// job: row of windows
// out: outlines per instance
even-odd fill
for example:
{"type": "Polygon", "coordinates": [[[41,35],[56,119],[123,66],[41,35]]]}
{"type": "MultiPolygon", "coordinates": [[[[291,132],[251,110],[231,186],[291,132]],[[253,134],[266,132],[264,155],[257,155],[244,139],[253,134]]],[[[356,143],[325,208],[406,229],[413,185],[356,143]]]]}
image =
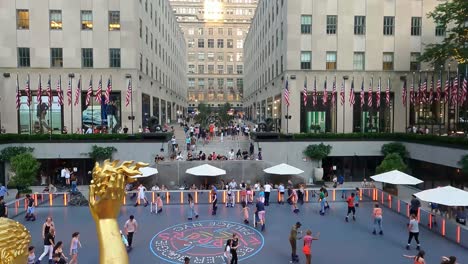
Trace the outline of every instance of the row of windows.
{"type": "MultiPolygon", "coordinates": [[[[354,52],[353,57],[353,70],[365,70],[365,52],[354,52]]],[[[300,60],[300,69],[307,70],[311,69],[312,55],[312,51],[301,51],[300,60]]],[[[382,66],[383,70],[394,70],[394,52],[383,52],[383,61],[382,66]]],[[[337,70],[337,52],[331,51],[326,53],[326,70],[337,70]]],[[[410,54],[410,70],[420,70],[420,65],[419,60],[420,53],[415,52],[410,54]]]]}
{"type": "MultiPolygon", "coordinates": [[[[62,17],[62,10],[49,10],[49,26],[51,30],[62,30],[63,26],[62,17]]],[[[30,17],[29,10],[25,9],[17,9],[17,29],[22,30],[28,30],[30,27],[30,17]]],[[[91,10],[81,10],[81,16],[80,14],[81,24],[81,30],[93,30],[93,14],[91,10]]],[[[116,31],[120,30],[120,11],[108,11],[108,27],[109,31],[116,31]]]]}
{"type": "MultiPolygon", "coordinates": [[[[50,67],[55,68],[63,68],[63,48],[50,48],[50,67]]],[[[93,48],[81,48],[81,68],[94,68],[93,57],[93,48]]],[[[30,67],[31,65],[30,52],[30,48],[20,47],[22,48],[18,48],[18,57],[17,59],[18,67],[30,67]]],[[[110,48],[109,51],[109,68],[121,68],[121,52],[119,48],[110,48]]]]}
{"type": "Polygon", "coordinates": [[[226,71],[224,65],[217,65],[216,70],[215,69],[215,65],[209,64],[211,65],[207,65],[206,71],[205,69],[205,65],[199,64],[196,69],[196,65],[192,64],[189,64],[188,67],[188,73],[191,74],[203,74],[207,73],[212,74],[243,74],[243,65],[236,65],[236,71],[234,71],[234,65],[226,65],[226,71]]]}
{"type": "MultiPolygon", "coordinates": [[[[227,88],[234,88],[234,82],[238,88],[242,88],[243,86],[243,79],[226,78],[207,78],[208,82],[207,83],[209,87],[214,87],[216,83],[219,89],[223,89],[225,84],[227,88]]],[[[197,84],[199,88],[203,88],[205,86],[206,82],[206,78],[189,78],[188,81],[189,87],[190,89],[194,89],[197,84]]]]}
{"type": "MultiPolygon", "coordinates": [[[[204,35],[206,31],[205,30],[204,28],[197,28],[197,35],[201,35],[200,36],[204,35]]],[[[221,28],[217,28],[217,34],[220,35],[224,35],[224,32],[225,28],[219,27],[221,28]]],[[[188,35],[195,35],[195,29],[193,28],[189,28],[187,31],[188,35]]],[[[213,28],[208,28],[207,31],[208,35],[214,35],[215,29],[213,28]]],[[[239,28],[237,30],[237,36],[243,36],[244,32],[243,29],[239,28]]],[[[227,34],[228,36],[232,36],[233,34],[233,28],[227,28],[227,34]]]]}
{"type": "MultiPolygon", "coordinates": [[[[215,39],[207,39],[209,40],[201,39],[197,39],[197,42],[195,42],[195,39],[188,39],[187,42],[188,48],[197,48],[195,47],[201,48],[205,48],[205,44],[207,44],[206,47],[209,48],[225,48],[223,47],[230,48],[234,48],[234,41],[233,39],[228,39],[227,38],[226,43],[224,39],[217,39],[215,43],[215,39]]],[[[235,46],[238,50],[243,48],[243,40],[239,39],[240,40],[236,40],[236,46],[235,46]]]]}
{"type": "MultiPolygon", "coordinates": [[[[366,35],[366,16],[354,16],[354,35],[366,35]]],[[[394,35],[395,31],[395,16],[383,16],[383,35],[394,35]]],[[[312,15],[301,15],[301,34],[312,34],[312,15]]],[[[331,35],[336,34],[337,30],[337,25],[338,17],[335,15],[327,15],[326,22],[326,33],[331,35]]],[[[422,17],[411,17],[411,27],[410,31],[412,36],[421,36],[422,21],[422,17]]],[[[445,36],[445,29],[443,26],[437,25],[435,31],[435,36],[445,36]]]]}
{"type": "Polygon", "coordinates": [[[236,55],[234,58],[234,53],[224,53],[220,52],[215,54],[216,53],[209,52],[205,54],[204,52],[199,52],[197,57],[195,52],[189,52],[188,55],[188,60],[189,62],[198,61],[203,61],[214,62],[215,60],[219,62],[224,62],[226,58],[227,63],[228,62],[232,62],[236,61],[239,62],[243,61],[243,53],[236,53],[236,55]]]}

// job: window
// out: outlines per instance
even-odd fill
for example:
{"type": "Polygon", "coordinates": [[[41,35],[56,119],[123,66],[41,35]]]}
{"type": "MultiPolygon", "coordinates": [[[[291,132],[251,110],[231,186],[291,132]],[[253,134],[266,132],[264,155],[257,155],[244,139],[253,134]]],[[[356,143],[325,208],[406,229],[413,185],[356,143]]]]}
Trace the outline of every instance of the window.
{"type": "Polygon", "coordinates": [[[419,71],[420,69],[420,64],[419,60],[420,54],[419,52],[412,52],[410,55],[410,70],[413,71],[419,71]]]}
{"type": "Polygon", "coordinates": [[[18,67],[30,67],[30,49],[28,48],[18,48],[18,67]]]}
{"type": "Polygon", "coordinates": [[[233,39],[227,39],[227,48],[233,48],[233,39]]]}
{"type": "Polygon", "coordinates": [[[421,34],[421,17],[412,17],[411,20],[411,35],[414,36],[420,36],[421,34]]]}
{"type": "Polygon", "coordinates": [[[57,68],[62,68],[63,66],[63,49],[61,48],[51,48],[50,51],[50,57],[51,61],[50,63],[50,67],[57,68]]]}
{"type": "Polygon", "coordinates": [[[236,53],[236,60],[237,62],[241,62],[243,59],[243,53],[239,52],[241,53],[236,53]]]}
{"type": "Polygon", "coordinates": [[[224,48],[224,39],[218,39],[217,42],[217,47],[220,48],[224,48]]]}
{"type": "Polygon", "coordinates": [[[29,10],[21,9],[19,10],[17,10],[17,29],[24,30],[30,29],[29,28],[29,10]]]}
{"type": "Polygon", "coordinates": [[[60,10],[50,10],[49,19],[50,25],[50,29],[53,30],[61,30],[62,28],[62,11],[60,10]]]}
{"type": "Polygon", "coordinates": [[[224,32],[223,28],[218,28],[218,35],[223,35],[223,30],[224,32]]]}
{"type": "Polygon", "coordinates": [[[354,34],[357,35],[364,35],[366,32],[365,23],[366,25],[366,17],[364,16],[355,16],[354,19],[354,34]]]}
{"type": "Polygon", "coordinates": [[[120,68],[121,66],[121,52],[119,48],[113,48],[109,49],[109,67],[112,68],[120,68]]]}
{"type": "Polygon", "coordinates": [[[237,65],[237,74],[243,74],[243,65],[237,65]]]}
{"type": "Polygon", "coordinates": [[[385,16],[383,22],[383,34],[386,35],[394,35],[394,17],[392,16],[385,16]]]}
{"type": "Polygon", "coordinates": [[[210,89],[214,88],[214,78],[208,78],[208,85],[210,89]]]}
{"type": "Polygon", "coordinates": [[[92,30],[93,28],[93,20],[92,11],[88,10],[82,10],[81,13],[81,29],[84,30],[92,30]]]}
{"type": "Polygon", "coordinates": [[[188,39],[187,44],[188,42],[188,47],[190,48],[194,48],[195,46],[195,40],[193,39],[188,39]]]}
{"type": "Polygon", "coordinates": [[[207,52],[207,60],[211,62],[214,62],[215,60],[215,54],[213,52],[209,52],[208,54],[207,52]]]}
{"type": "Polygon", "coordinates": [[[311,34],[312,16],[308,15],[301,15],[301,33],[304,34],[311,34]]]}
{"type": "Polygon", "coordinates": [[[242,36],[243,34],[243,33],[242,29],[238,28],[237,31],[237,36],[242,36]]]}
{"type": "Polygon", "coordinates": [[[188,34],[190,35],[194,35],[194,29],[193,28],[189,28],[188,30],[188,34]]]}
{"type": "Polygon", "coordinates": [[[210,74],[214,74],[214,68],[215,70],[214,65],[210,65],[212,64],[208,65],[208,73],[210,74]]]}
{"type": "Polygon", "coordinates": [[[365,68],[365,53],[363,52],[354,52],[353,61],[353,69],[356,70],[364,70],[365,68]]]}
{"type": "Polygon", "coordinates": [[[197,33],[198,31],[198,35],[203,35],[204,33],[204,29],[202,28],[198,28],[197,33]]]}
{"type": "Polygon", "coordinates": [[[214,48],[214,39],[208,39],[208,48],[214,48]]]}
{"type": "Polygon", "coordinates": [[[336,70],[337,64],[337,56],[336,52],[327,52],[326,55],[326,69],[329,70],[336,70]]]}
{"type": "Polygon", "coordinates": [[[204,48],[204,39],[198,39],[198,48],[204,48]]]}
{"type": "Polygon", "coordinates": [[[241,49],[243,48],[243,41],[244,40],[240,39],[236,41],[236,48],[241,49]]]}
{"type": "Polygon", "coordinates": [[[82,48],[82,52],[81,56],[82,62],[82,68],[92,68],[93,66],[93,49],[91,48],[82,48]]]}
{"type": "Polygon", "coordinates": [[[224,65],[217,65],[218,73],[219,74],[224,74],[224,65]]]}
{"type": "Polygon", "coordinates": [[[234,79],[232,78],[227,78],[226,81],[227,88],[233,88],[234,86],[234,79]]]}
{"type": "Polygon", "coordinates": [[[204,74],[205,72],[205,65],[198,65],[198,74],[204,74]]]}
{"type": "Polygon", "coordinates": [[[140,18],[139,23],[139,34],[140,38],[142,38],[143,28],[142,24],[142,20],[140,18]]]}
{"type": "Polygon", "coordinates": [[[143,56],[140,52],[139,65],[140,71],[143,71],[143,56]]]}
{"type": "Polygon", "coordinates": [[[233,32],[232,28],[228,28],[228,36],[232,36],[233,33],[232,30],[233,32]]]}
{"type": "Polygon", "coordinates": [[[394,56],[393,52],[384,52],[383,55],[383,70],[393,70],[393,62],[394,56]]]}
{"type": "Polygon", "coordinates": [[[147,45],[148,43],[148,27],[146,27],[145,36],[145,41],[147,45]]]}
{"type": "Polygon", "coordinates": [[[435,36],[445,36],[446,29],[443,25],[437,24],[435,28],[435,36]]]}
{"type": "Polygon", "coordinates": [[[218,78],[217,81],[218,87],[219,89],[223,89],[224,87],[224,78],[218,78]]]}
{"type": "Polygon", "coordinates": [[[193,52],[189,52],[188,55],[188,61],[195,61],[195,53],[193,52]]]}
{"type": "Polygon", "coordinates": [[[201,52],[199,52],[198,55],[198,61],[204,61],[205,59],[205,53],[201,52]]]}
{"type": "Polygon", "coordinates": [[[189,84],[189,88],[193,89],[195,86],[195,78],[189,78],[188,80],[189,84]]]}
{"type": "Polygon", "coordinates": [[[217,61],[219,62],[223,62],[224,60],[224,53],[217,53],[217,61]]]}
{"type": "Polygon", "coordinates": [[[226,61],[229,62],[233,62],[234,61],[234,57],[233,53],[227,53],[226,56],[226,61]]]}
{"type": "Polygon", "coordinates": [[[227,74],[233,74],[234,73],[234,69],[233,65],[227,65],[227,74]]]}
{"type": "Polygon", "coordinates": [[[200,89],[203,89],[205,84],[205,79],[203,78],[198,78],[198,85],[200,89]]]}
{"type": "Polygon", "coordinates": [[[300,64],[301,69],[311,69],[311,52],[309,51],[302,51],[301,54],[301,66],[300,64]]]}
{"type": "Polygon", "coordinates": [[[193,64],[189,64],[188,67],[188,73],[190,74],[194,74],[195,72],[195,65],[193,64]]]}
{"type": "Polygon", "coordinates": [[[116,31],[120,30],[120,11],[109,11],[109,31],[116,31]]]}
{"type": "Polygon", "coordinates": [[[327,15],[327,24],[326,33],[332,35],[332,34],[336,34],[337,26],[337,16],[335,15],[327,15]]]}

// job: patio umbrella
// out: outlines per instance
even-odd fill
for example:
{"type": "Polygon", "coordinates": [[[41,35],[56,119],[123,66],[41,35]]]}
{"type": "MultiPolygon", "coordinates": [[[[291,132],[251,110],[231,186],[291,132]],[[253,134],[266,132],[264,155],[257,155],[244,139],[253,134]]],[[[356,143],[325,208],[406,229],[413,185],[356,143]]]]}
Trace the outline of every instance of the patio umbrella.
{"type": "Polygon", "coordinates": [[[186,170],[186,173],[189,174],[197,176],[212,176],[210,177],[224,175],[226,174],[226,171],[210,165],[208,164],[204,164],[199,166],[191,168],[186,170]]]}
{"type": "Polygon", "coordinates": [[[416,185],[421,183],[424,182],[416,178],[405,173],[401,172],[397,170],[392,170],[394,171],[387,172],[370,177],[374,180],[374,181],[398,185],[416,185]]]}
{"type": "Polygon", "coordinates": [[[143,178],[148,177],[154,175],[158,173],[158,170],[156,168],[148,167],[142,167],[144,168],[139,168],[139,170],[141,173],[142,174],[131,177],[132,178],[143,178]]]}
{"type": "Polygon", "coordinates": [[[468,192],[451,186],[447,186],[445,187],[441,187],[427,190],[419,192],[414,195],[418,198],[424,201],[443,205],[450,206],[468,206],[468,192]]]}
{"type": "Polygon", "coordinates": [[[278,175],[297,175],[303,173],[304,171],[290,165],[283,163],[278,165],[262,170],[266,173],[278,175]]]}

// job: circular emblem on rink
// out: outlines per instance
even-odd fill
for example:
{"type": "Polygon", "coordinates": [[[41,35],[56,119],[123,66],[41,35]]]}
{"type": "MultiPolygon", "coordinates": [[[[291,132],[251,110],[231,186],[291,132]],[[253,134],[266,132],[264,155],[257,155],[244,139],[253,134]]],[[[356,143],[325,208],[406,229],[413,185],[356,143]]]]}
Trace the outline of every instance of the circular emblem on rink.
{"type": "Polygon", "coordinates": [[[189,257],[192,263],[196,263],[200,264],[207,263],[223,263],[223,253],[227,240],[232,238],[233,233],[237,233],[239,240],[239,246],[237,250],[239,261],[247,259],[257,254],[262,248],[264,244],[264,238],[262,234],[252,227],[238,223],[226,221],[214,221],[209,220],[190,222],[172,226],[161,231],[154,236],[150,243],[150,248],[154,255],[169,263],[183,263],[184,257],[189,257]]]}

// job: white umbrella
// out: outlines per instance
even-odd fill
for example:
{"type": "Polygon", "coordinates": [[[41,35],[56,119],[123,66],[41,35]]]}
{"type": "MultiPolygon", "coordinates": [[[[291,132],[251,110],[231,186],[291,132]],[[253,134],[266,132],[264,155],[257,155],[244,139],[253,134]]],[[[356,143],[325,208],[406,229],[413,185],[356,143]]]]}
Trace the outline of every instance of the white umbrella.
{"type": "Polygon", "coordinates": [[[189,174],[197,176],[216,176],[225,175],[226,173],[226,171],[210,165],[208,164],[204,164],[199,166],[191,168],[186,170],[186,173],[189,174]]]}
{"type": "Polygon", "coordinates": [[[416,185],[421,183],[424,182],[416,178],[405,173],[401,172],[397,170],[392,170],[394,171],[387,172],[370,177],[375,181],[392,184],[399,185],[416,185]]]}
{"type": "Polygon", "coordinates": [[[304,171],[290,165],[283,163],[263,170],[264,172],[269,174],[284,175],[297,175],[303,173],[304,171]]]}
{"type": "Polygon", "coordinates": [[[445,187],[441,187],[427,190],[419,192],[414,195],[421,200],[438,204],[449,206],[468,206],[468,192],[451,186],[447,186],[445,187]]]}
{"type": "Polygon", "coordinates": [[[142,167],[144,168],[139,168],[139,172],[142,174],[131,177],[132,178],[143,178],[148,177],[154,175],[158,173],[158,170],[156,168],[148,167],[142,167]]]}

